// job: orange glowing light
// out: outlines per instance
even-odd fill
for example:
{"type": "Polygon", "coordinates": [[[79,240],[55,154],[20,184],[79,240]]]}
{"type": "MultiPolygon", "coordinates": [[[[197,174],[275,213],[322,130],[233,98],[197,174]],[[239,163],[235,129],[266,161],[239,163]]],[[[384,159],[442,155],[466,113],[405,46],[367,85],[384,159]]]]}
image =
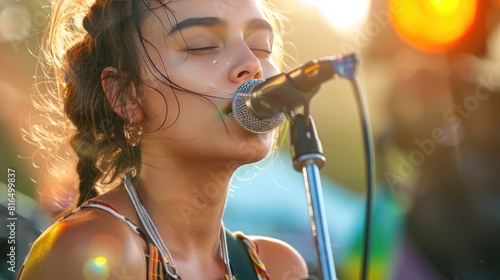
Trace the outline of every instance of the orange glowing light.
{"type": "Polygon", "coordinates": [[[395,30],[403,40],[413,47],[422,51],[434,53],[447,51],[456,46],[472,27],[476,19],[478,4],[477,0],[388,0],[390,14],[392,24],[395,30]]]}
{"type": "Polygon", "coordinates": [[[305,74],[309,74],[309,73],[314,71],[315,70],[319,68],[319,64],[316,63],[306,69],[304,71],[305,74]]]}

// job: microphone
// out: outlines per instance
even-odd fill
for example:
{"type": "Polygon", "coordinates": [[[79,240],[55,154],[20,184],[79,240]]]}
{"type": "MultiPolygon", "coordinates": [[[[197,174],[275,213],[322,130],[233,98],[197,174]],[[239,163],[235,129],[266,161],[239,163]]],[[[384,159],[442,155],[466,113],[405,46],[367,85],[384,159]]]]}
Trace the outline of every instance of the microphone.
{"type": "Polygon", "coordinates": [[[233,98],[232,108],[232,112],[235,119],[241,126],[251,132],[258,133],[265,133],[271,131],[281,124],[286,114],[294,111],[301,106],[308,104],[313,95],[318,91],[321,84],[337,75],[348,78],[353,78],[355,74],[355,68],[358,62],[357,58],[355,54],[347,54],[349,55],[330,56],[311,61],[287,73],[282,73],[264,80],[258,79],[251,80],[244,83],[238,88],[233,98]]]}

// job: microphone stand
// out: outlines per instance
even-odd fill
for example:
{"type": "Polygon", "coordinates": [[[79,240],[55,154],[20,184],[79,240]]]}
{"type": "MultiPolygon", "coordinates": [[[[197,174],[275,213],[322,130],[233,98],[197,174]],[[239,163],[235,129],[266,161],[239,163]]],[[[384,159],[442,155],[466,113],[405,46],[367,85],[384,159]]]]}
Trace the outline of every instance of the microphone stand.
{"type": "MultiPolygon", "coordinates": [[[[323,167],[326,162],[320,141],[318,137],[313,119],[309,112],[309,106],[312,96],[319,90],[319,86],[310,92],[304,92],[303,97],[303,114],[296,113],[293,111],[287,114],[291,127],[290,131],[291,135],[292,154],[294,169],[303,174],[311,223],[311,227],[316,249],[316,254],[318,261],[319,273],[322,280],[337,280],[326,218],[321,182],[319,174],[319,169],[323,167]]],[[[356,67],[358,60],[355,54],[348,55],[340,56],[333,59],[327,59],[333,63],[334,73],[340,77],[349,78],[354,78],[356,67]]],[[[318,67],[302,69],[307,78],[315,79],[319,74],[315,71],[318,67]]],[[[319,77],[320,83],[326,77],[319,77]]],[[[314,63],[318,66],[317,62],[314,63]]]]}
{"type": "Polygon", "coordinates": [[[298,172],[302,172],[304,179],[311,223],[312,233],[314,238],[319,269],[321,279],[326,280],[337,280],[333,257],[326,219],[326,214],[324,206],[321,182],[319,174],[319,169],[323,167],[327,160],[323,155],[322,147],[318,137],[313,119],[308,113],[309,109],[307,103],[305,106],[305,115],[301,114],[295,114],[290,118],[291,127],[290,131],[291,137],[292,153],[294,169],[298,172]]]}

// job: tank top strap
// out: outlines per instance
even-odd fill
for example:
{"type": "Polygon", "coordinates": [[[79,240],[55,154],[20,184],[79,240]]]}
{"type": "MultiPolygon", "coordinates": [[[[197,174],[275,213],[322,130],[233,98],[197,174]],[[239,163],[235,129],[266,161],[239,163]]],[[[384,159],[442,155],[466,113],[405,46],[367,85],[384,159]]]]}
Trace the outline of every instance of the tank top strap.
{"type": "Polygon", "coordinates": [[[147,237],[142,231],[142,230],[127,218],[120,213],[115,207],[107,203],[97,200],[92,199],[85,202],[81,205],[62,217],[60,220],[63,220],[76,213],[84,209],[93,208],[100,209],[105,211],[119,219],[125,222],[133,231],[142,236],[147,237]]]}
{"type": "Polygon", "coordinates": [[[236,277],[237,280],[241,279],[250,280],[248,279],[257,280],[270,280],[270,277],[266,270],[264,263],[260,259],[258,245],[253,241],[241,232],[232,232],[226,229],[226,234],[231,267],[236,277]]]}

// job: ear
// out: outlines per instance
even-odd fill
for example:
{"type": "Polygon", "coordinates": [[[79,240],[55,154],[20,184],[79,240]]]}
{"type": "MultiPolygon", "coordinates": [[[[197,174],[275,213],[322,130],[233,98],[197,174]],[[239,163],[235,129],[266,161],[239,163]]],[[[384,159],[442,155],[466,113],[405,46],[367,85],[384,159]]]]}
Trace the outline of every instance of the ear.
{"type": "MultiPolygon", "coordinates": [[[[105,67],[101,74],[101,85],[106,96],[114,111],[124,119],[129,120],[132,118],[134,123],[142,123],[144,115],[142,109],[135,85],[132,83],[125,83],[127,84],[123,89],[120,85],[120,80],[119,70],[114,67],[105,67]]],[[[126,73],[122,73],[122,76],[127,77],[126,73]]]]}

